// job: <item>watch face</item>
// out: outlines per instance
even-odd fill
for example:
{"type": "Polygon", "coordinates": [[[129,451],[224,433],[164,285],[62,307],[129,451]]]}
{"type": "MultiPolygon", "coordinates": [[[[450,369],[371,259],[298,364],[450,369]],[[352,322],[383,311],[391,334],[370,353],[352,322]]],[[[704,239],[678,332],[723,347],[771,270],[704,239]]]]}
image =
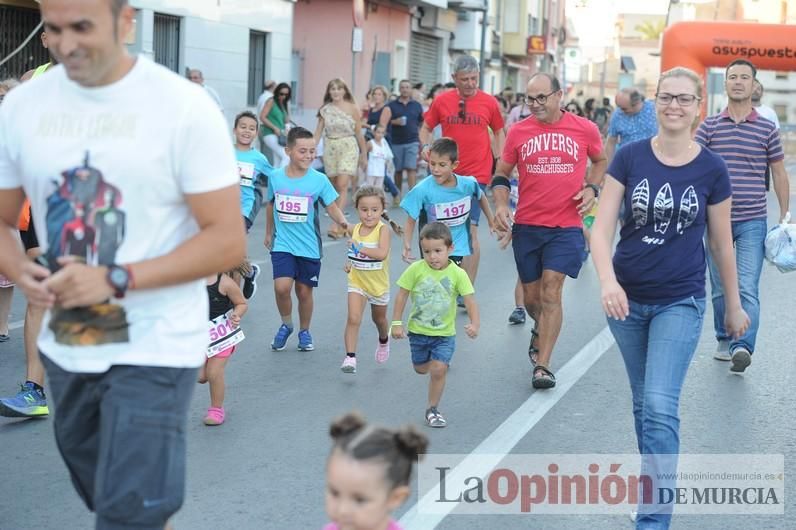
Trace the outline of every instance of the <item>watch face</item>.
{"type": "Polygon", "coordinates": [[[128,276],[127,271],[122,268],[113,268],[110,273],[110,278],[111,282],[114,286],[121,287],[125,287],[128,280],[128,276]]]}

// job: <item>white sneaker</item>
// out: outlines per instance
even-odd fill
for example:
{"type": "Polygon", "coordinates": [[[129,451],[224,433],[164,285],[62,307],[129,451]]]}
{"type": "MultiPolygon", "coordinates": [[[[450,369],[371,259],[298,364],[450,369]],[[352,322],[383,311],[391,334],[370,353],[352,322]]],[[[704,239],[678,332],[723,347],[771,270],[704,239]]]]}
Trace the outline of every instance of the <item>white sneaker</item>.
{"type": "Polygon", "coordinates": [[[341,366],[341,371],[345,373],[349,373],[353,374],[356,373],[356,357],[352,357],[346,356],[341,366]]]}
{"type": "Polygon", "coordinates": [[[729,350],[729,341],[722,340],[718,342],[716,350],[713,356],[714,359],[721,361],[729,362],[731,360],[731,356],[729,350]]]}
{"type": "Polygon", "coordinates": [[[731,357],[732,364],[729,370],[734,373],[743,373],[752,362],[751,353],[746,348],[738,347],[734,351],[731,357]]]}

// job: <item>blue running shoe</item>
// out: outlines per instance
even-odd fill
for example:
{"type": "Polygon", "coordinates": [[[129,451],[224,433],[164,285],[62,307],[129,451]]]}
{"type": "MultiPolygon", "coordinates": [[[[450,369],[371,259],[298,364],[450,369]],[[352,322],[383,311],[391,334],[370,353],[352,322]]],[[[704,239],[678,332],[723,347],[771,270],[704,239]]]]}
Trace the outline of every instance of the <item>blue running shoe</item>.
{"type": "Polygon", "coordinates": [[[298,349],[300,351],[314,351],[314,346],[312,341],[312,337],[309,330],[300,330],[298,336],[299,340],[298,349]]]}
{"type": "Polygon", "coordinates": [[[7,417],[37,417],[46,416],[50,413],[47,404],[46,397],[43,392],[36,389],[31,382],[27,382],[21,386],[21,390],[15,397],[4,398],[0,399],[0,416],[7,417]]]}
{"type": "Polygon", "coordinates": [[[293,333],[293,329],[284,324],[282,324],[279,328],[271,344],[271,348],[275,351],[279,351],[284,350],[287,342],[288,337],[293,333]]]}

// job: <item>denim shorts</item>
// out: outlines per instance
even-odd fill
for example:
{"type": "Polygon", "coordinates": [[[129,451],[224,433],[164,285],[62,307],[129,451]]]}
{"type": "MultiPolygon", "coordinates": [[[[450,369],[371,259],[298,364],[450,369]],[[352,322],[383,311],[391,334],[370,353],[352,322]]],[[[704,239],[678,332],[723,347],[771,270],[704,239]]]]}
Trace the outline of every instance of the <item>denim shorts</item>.
{"type": "MultiPolygon", "coordinates": [[[[481,210],[480,201],[472,201],[471,205],[470,214],[470,224],[475,226],[479,225],[481,210]]],[[[482,193],[486,193],[487,185],[479,183],[482,193]]]]}
{"type": "Polygon", "coordinates": [[[576,279],[583,264],[583,254],[585,246],[585,241],[581,227],[570,227],[564,228],[535,226],[515,224],[512,230],[512,243],[517,270],[522,283],[531,283],[541,278],[543,270],[550,270],[564,274],[576,279]]]}
{"type": "Polygon", "coordinates": [[[409,332],[408,334],[410,346],[412,361],[414,365],[424,364],[432,360],[440,361],[449,366],[455,350],[455,336],[428,336],[409,332]]]}
{"type": "Polygon", "coordinates": [[[321,260],[292,255],[286,252],[271,252],[271,258],[273,270],[273,279],[285,277],[292,278],[299,282],[312,287],[317,287],[321,268],[321,260]]]}
{"type": "Polygon", "coordinates": [[[419,151],[419,142],[411,142],[413,143],[401,144],[394,144],[391,146],[394,157],[394,163],[395,171],[401,171],[405,169],[410,170],[414,170],[417,168],[417,164],[419,151]]]}

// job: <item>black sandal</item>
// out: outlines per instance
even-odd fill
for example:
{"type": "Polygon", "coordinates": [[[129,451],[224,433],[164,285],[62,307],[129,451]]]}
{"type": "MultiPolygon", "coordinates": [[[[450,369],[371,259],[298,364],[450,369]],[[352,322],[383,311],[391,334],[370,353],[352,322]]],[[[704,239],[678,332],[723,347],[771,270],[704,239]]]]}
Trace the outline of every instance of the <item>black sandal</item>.
{"type": "Polygon", "coordinates": [[[546,389],[555,387],[556,381],[554,374],[546,367],[542,365],[535,365],[532,378],[532,386],[536,389],[546,389]]]}
{"type": "Polygon", "coordinates": [[[537,367],[538,357],[539,351],[534,345],[535,340],[539,337],[536,327],[531,330],[532,337],[530,343],[529,342],[528,354],[530,362],[533,367],[537,367]]]}

